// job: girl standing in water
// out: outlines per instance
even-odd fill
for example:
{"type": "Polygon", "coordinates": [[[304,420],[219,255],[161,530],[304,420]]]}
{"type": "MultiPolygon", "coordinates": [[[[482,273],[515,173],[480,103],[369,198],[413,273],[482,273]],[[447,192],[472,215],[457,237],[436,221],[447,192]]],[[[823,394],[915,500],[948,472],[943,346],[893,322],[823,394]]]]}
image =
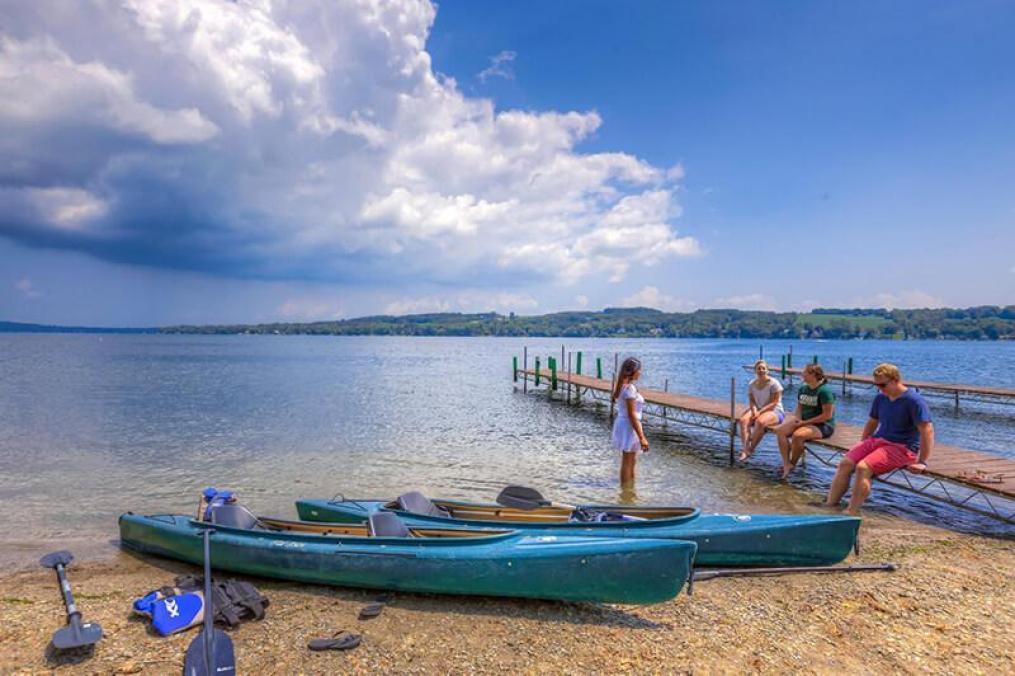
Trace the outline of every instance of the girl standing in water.
{"type": "Polygon", "coordinates": [[[634,384],[641,376],[641,364],[638,359],[631,357],[624,360],[617,378],[612,395],[613,400],[618,401],[618,414],[614,422],[612,433],[612,443],[615,450],[621,451],[622,455],[620,478],[621,486],[630,486],[634,483],[637,454],[649,451],[649,443],[644,433],[641,421],[644,399],[638,392],[634,384]]]}

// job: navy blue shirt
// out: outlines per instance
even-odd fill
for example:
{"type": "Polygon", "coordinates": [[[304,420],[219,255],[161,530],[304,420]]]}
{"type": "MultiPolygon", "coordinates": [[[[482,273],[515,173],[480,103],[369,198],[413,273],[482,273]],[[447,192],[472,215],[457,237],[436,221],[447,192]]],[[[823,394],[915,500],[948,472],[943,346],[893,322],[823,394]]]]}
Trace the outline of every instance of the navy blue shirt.
{"type": "Polygon", "coordinates": [[[917,424],[932,421],[930,410],[922,396],[910,387],[903,394],[893,401],[883,393],[879,393],[873,400],[870,411],[870,417],[879,421],[879,426],[873,436],[905,445],[914,452],[919,449],[920,434],[917,424]]]}

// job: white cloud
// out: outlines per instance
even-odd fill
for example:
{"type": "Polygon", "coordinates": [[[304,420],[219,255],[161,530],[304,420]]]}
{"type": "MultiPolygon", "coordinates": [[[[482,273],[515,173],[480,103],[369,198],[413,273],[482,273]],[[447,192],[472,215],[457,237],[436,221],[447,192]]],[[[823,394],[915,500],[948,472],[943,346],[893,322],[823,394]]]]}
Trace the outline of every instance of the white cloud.
{"type": "Polygon", "coordinates": [[[337,319],[343,317],[342,303],[333,300],[303,297],[286,299],[277,309],[277,313],[282,319],[290,321],[323,321],[337,319]]]}
{"type": "Polygon", "coordinates": [[[34,283],[28,278],[22,278],[14,284],[15,288],[19,291],[26,297],[32,299],[38,298],[43,295],[42,291],[36,287],[34,283]]]}
{"type": "Polygon", "coordinates": [[[771,295],[760,293],[751,293],[753,294],[736,295],[725,297],[716,298],[714,301],[719,308],[726,308],[748,310],[756,310],[775,311],[779,308],[776,301],[771,295]]]}
{"type": "Polygon", "coordinates": [[[669,312],[677,312],[690,311],[696,309],[696,304],[662,292],[656,286],[646,286],[637,292],[624,298],[620,303],[620,307],[646,307],[669,312]]]}
{"type": "Polygon", "coordinates": [[[504,50],[490,58],[491,65],[479,73],[478,77],[480,81],[484,82],[493,77],[499,77],[510,80],[516,79],[511,63],[515,60],[517,56],[516,52],[508,50],[504,50]]]}
{"type": "MultiPolygon", "coordinates": [[[[698,239],[674,231],[681,212],[675,195],[684,167],[660,168],[625,152],[581,152],[578,146],[603,124],[597,112],[497,110],[491,100],[465,96],[454,80],[435,73],[425,46],[437,9],[425,0],[346,3],[184,0],[168,3],[135,0],[96,4],[51,2],[7,3],[0,8],[0,153],[0,234],[27,242],[45,241],[120,262],[202,270],[222,275],[295,279],[405,278],[411,281],[465,284],[481,276],[573,283],[592,273],[621,281],[631,269],[703,254],[698,239]],[[86,140],[67,153],[55,141],[72,137],[86,140]]],[[[493,64],[507,69],[515,54],[502,51],[493,64]]]]}
{"type": "Polygon", "coordinates": [[[933,308],[944,307],[945,303],[940,298],[916,289],[893,292],[884,292],[856,300],[849,306],[896,309],[933,308]]]}
{"type": "Polygon", "coordinates": [[[404,297],[388,302],[384,309],[384,313],[394,315],[446,312],[480,313],[493,311],[501,313],[531,311],[538,307],[538,301],[529,295],[505,292],[496,293],[468,291],[447,296],[404,297]]]}
{"type": "Polygon", "coordinates": [[[590,301],[587,295],[580,294],[575,297],[576,304],[580,307],[583,308],[587,307],[590,301]]]}

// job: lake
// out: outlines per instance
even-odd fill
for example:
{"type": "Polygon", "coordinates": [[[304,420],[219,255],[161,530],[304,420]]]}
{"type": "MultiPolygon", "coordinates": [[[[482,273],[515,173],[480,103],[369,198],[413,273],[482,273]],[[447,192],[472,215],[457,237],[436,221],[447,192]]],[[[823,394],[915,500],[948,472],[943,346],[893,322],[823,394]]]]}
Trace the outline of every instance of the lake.
{"type": "MultiPolygon", "coordinates": [[[[617,457],[609,448],[609,417],[592,406],[577,408],[546,401],[545,395],[524,394],[511,383],[511,358],[528,345],[530,357],[560,354],[561,344],[584,353],[586,373],[600,355],[608,378],[615,352],[640,356],[644,363],[643,385],[705,396],[727,399],[732,376],[742,397],[748,374],[741,367],[758,357],[760,341],[736,340],[358,337],[0,334],[0,498],[9,517],[0,526],[0,564],[29,565],[45,550],[70,547],[80,556],[110,553],[115,546],[117,514],[128,510],[144,512],[194,511],[203,486],[229,487],[257,512],[293,516],[292,500],[301,496],[392,497],[411,488],[439,496],[491,500],[506,483],[528,484],[555,498],[576,501],[617,501],[617,457]]],[[[726,467],[727,436],[673,427],[666,436],[652,436],[652,451],[638,462],[638,502],[694,504],[708,511],[803,511],[827,486],[829,471],[812,462],[787,486],[772,479],[778,462],[773,440],[765,440],[749,470],[726,467]]],[[[832,371],[853,356],[856,372],[868,373],[879,360],[895,361],[910,378],[1011,387],[1015,380],[1015,345],[1008,343],[765,340],[764,351],[774,367],[792,343],[796,366],[816,355],[832,371]]],[[[1013,456],[1015,406],[964,404],[957,413],[949,400],[931,399],[939,442],[1013,456]]],[[[876,485],[872,505],[877,509],[967,530],[1011,535],[1011,527],[876,485]]],[[[838,406],[839,420],[862,425],[873,392],[859,387],[838,406]]]]}

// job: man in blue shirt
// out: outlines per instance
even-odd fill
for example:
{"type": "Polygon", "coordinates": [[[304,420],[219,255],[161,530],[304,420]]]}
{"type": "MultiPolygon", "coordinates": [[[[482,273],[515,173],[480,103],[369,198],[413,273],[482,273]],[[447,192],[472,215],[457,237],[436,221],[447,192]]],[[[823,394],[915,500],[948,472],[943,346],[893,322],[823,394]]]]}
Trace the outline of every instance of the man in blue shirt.
{"type": "Polygon", "coordinates": [[[860,507],[870,494],[872,477],[903,468],[916,473],[923,473],[934,444],[934,433],[930,410],[922,396],[902,383],[900,370],[894,365],[883,362],[873,370],[874,384],[879,390],[871,406],[868,420],[864,428],[861,442],[852,448],[840,462],[825,503],[829,507],[837,506],[849,486],[850,476],[855,472],[852,494],[847,509],[850,514],[859,515],[860,507]]]}

